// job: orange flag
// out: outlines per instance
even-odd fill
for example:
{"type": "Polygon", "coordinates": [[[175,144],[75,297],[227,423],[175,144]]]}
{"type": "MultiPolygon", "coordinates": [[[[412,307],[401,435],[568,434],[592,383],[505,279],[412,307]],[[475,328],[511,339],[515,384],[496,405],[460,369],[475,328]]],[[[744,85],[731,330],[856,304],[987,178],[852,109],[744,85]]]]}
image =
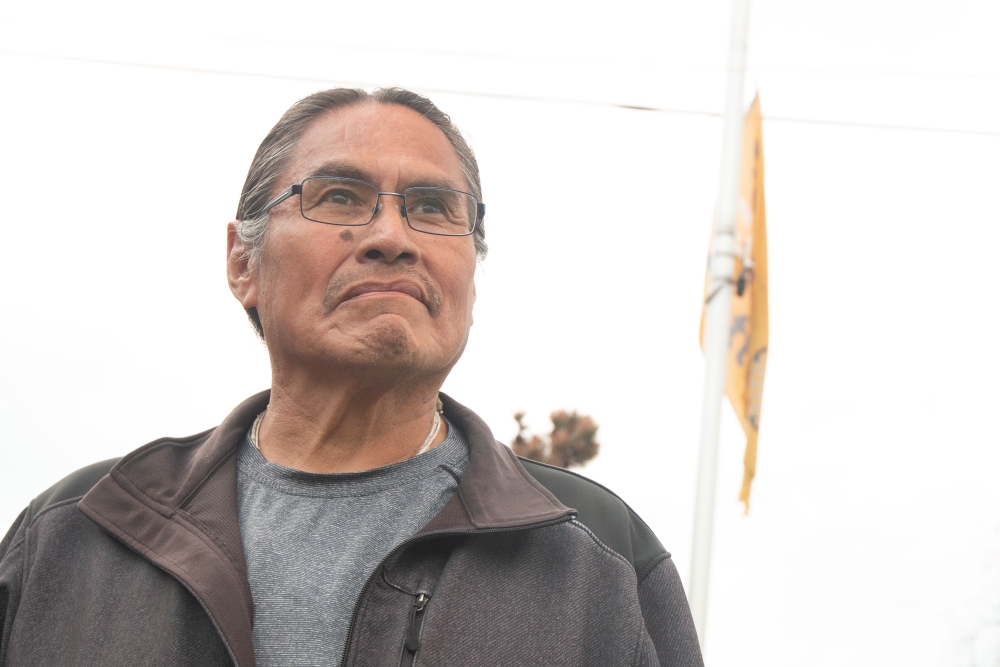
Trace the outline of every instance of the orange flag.
{"type": "Polygon", "coordinates": [[[768,305],[766,228],[762,131],[759,97],[755,98],[746,114],[744,123],[738,210],[735,229],[736,250],[731,309],[729,347],[727,364],[726,393],[743,428],[746,438],[743,481],[739,497],[748,513],[751,483],[755,475],[763,387],[768,345],[768,305]]]}

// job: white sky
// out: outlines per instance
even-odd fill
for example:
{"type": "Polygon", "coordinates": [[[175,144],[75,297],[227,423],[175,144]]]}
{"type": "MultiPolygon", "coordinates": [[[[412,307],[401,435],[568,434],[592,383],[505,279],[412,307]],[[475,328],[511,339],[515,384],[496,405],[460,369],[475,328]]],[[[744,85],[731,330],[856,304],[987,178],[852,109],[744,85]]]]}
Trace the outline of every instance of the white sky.
{"type": "MultiPolygon", "coordinates": [[[[467,132],[482,167],[491,253],[478,277],[479,298],[471,343],[445,390],[486,418],[501,441],[514,436],[516,409],[541,430],[553,408],[579,408],[601,423],[602,454],[584,472],[615,490],[651,524],[687,578],[703,366],[696,335],[719,156],[726,56],[729,2],[507,2],[492,8],[465,2],[268,4],[257,2],[52,2],[4,3],[0,30],[3,238],[0,272],[0,523],[7,525],[33,496],[81,465],[127,452],[154,438],[203,431],[269,382],[267,359],[224,281],[224,226],[233,214],[252,153],[284,109],[304,94],[342,82],[411,87],[428,93],[467,132]],[[663,107],[708,115],[625,110],[607,103],[663,107]]],[[[763,108],[772,319],[758,470],[749,518],[737,503],[743,440],[728,407],[723,427],[707,655],[709,665],[996,665],[1000,658],[1000,440],[997,434],[996,256],[1000,243],[1000,5],[986,0],[793,2],[758,0],[752,5],[747,90],[759,89],[763,108]],[[780,117],[952,129],[965,134],[788,122],[780,117]]]]}

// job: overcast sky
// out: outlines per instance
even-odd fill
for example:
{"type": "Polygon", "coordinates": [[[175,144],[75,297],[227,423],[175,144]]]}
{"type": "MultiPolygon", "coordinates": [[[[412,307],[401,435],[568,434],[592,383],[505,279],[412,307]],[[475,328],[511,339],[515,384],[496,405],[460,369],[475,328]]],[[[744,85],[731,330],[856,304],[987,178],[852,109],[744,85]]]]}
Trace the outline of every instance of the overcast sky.
{"type": "MultiPolygon", "coordinates": [[[[583,472],[618,492],[653,528],[688,577],[703,364],[697,341],[707,243],[717,184],[729,19],[727,1],[585,3],[508,1],[492,9],[466,2],[305,3],[221,2],[36,2],[5,2],[0,27],[1,139],[0,198],[5,207],[0,282],[0,522],[7,526],[30,499],[69,472],[165,435],[186,435],[215,425],[241,400],[269,384],[268,360],[224,282],[225,235],[251,158],[264,134],[290,104],[312,91],[337,85],[402,85],[427,93],[465,130],[482,168],[490,254],[477,275],[478,300],[470,345],[444,390],[482,415],[503,442],[513,438],[517,409],[540,431],[554,408],[580,409],[600,423],[601,455],[583,472]]],[[[772,320],[757,469],[749,518],[737,502],[744,440],[729,409],[724,416],[707,647],[708,665],[838,665],[980,666],[1000,664],[1000,472],[997,252],[1000,247],[1000,6],[989,0],[845,0],[830,4],[756,0],[751,8],[746,96],[759,89],[763,113],[772,320]]]]}

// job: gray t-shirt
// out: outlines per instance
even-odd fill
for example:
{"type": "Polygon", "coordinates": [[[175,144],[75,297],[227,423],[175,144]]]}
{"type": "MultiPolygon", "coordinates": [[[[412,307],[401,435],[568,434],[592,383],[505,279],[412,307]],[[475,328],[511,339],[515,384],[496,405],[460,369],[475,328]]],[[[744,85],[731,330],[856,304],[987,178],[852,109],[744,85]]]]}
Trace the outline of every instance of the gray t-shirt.
{"type": "Polygon", "coordinates": [[[267,462],[247,437],[239,450],[237,493],[240,525],[254,607],[253,640],[257,667],[336,666],[340,663],[352,612],[363,587],[375,568],[394,548],[417,532],[439,512],[454,493],[468,462],[468,445],[457,429],[449,423],[449,435],[440,445],[421,455],[373,470],[355,473],[331,474],[308,473],[267,462]]]}

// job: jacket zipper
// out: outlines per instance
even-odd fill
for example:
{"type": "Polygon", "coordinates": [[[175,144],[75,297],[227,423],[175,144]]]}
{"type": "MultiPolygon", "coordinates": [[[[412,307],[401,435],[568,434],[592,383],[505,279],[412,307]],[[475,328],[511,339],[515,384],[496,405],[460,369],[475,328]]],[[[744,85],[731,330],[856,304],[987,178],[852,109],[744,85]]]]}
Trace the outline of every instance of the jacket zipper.
{"type": "Polygon", "coordinates": [[[415,602],[410,608],[408,625],[405,637],[403,654],[400,662],[401,667],[412,667],[415,657],[416,652],[419,648],[420,644],[420,632],[423,621],[424,613],[425,608],[430,596],[425,593],[419,593],[415,598],[415,602]]]}
{"type": "MultiPolygon", "coordinates": [[[[341,667],[346,667],[349,647],[355,626],[358,612],[362,601],[375,577],[381,570],[386,561],[402,549],[422,540],[449,535],[494,534],[492,533],[513,532],[546,527],[573,520],[577,515],[570,514],[564,517],[543,522],[521,526],[488,529],[456,530],[445,530],[428,533],[408,539],[397,546],[380,562],[369,576],[355,603],[342,650],[341,667]]],[[[423,607],[418,621],[422,625],[423,607]]],[[[411,615],[415,612],[411,606],[411,615]]],[[[410,635],[408,630],[407,639],[410,635]]]]}

